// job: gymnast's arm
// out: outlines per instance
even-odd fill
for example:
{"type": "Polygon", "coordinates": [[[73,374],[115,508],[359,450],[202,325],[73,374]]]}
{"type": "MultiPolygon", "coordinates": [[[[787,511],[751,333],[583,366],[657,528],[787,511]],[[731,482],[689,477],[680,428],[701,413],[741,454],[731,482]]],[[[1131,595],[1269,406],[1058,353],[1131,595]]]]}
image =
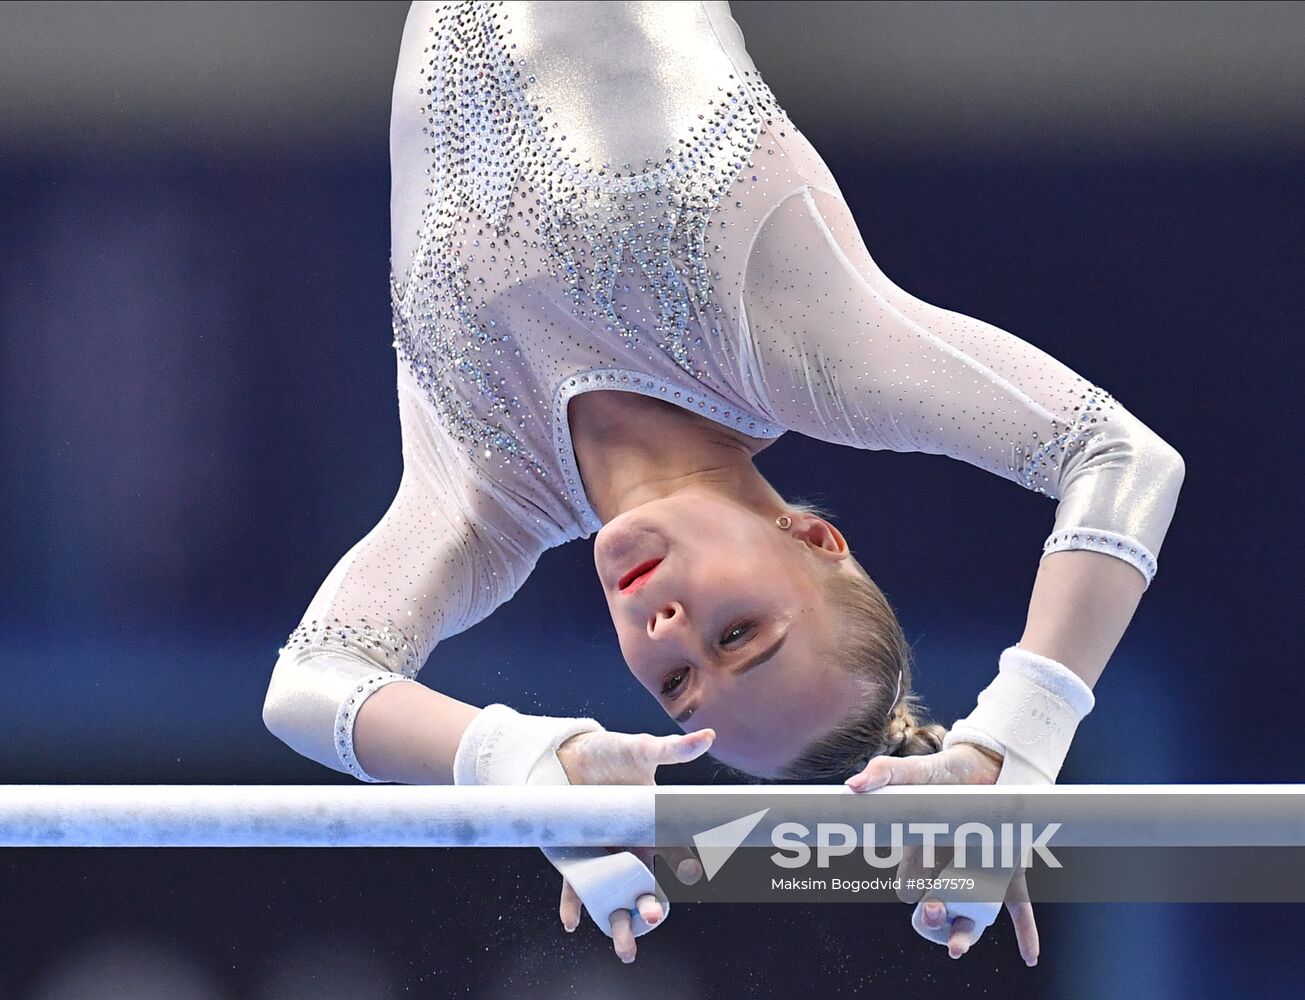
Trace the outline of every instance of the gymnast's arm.
{"type": "Polygon", "coordinates": [[[1090,686],[1096,682],[1156,572],[1158,554],[1174,513],[1186,467],[1178,451],[1102,390],[1030,343],[986,322],[925,303],[893,284],[874,262],[840,193],[811,187],[796,192],[779,204],[755,236],[742,299],[742,335],[755,363],[753,382],[762,405],[783,426],[825,440],[863,448],[943,454],[975,465],[1058,501],[1051,531],[1044,543],[1021,647],[1065,664],[1090,686]]]}
{"type": "Polygon", "coordinates": [[[522,586],[545,546],[512,526],[492,500],[467,482],[406,362],[398,359],[398,391],[404,466],[396,496],[380,521],[337,562],[281,650],[273,670],[263,708],[264,723],[273,734],[302,755],[362,780],[421,784],[452,783],[454,756],[461,737],[481,710],[435,691],[415,679],[437,642],[483,619],[522,586]]]}

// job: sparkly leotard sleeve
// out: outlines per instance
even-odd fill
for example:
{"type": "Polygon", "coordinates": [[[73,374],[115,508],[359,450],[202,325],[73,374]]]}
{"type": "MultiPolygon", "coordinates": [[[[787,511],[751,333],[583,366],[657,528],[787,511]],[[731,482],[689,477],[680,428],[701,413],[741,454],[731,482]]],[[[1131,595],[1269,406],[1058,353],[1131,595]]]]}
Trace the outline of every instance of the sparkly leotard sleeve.
{"type": "Polygon", "coordinates": [[[376,781],[361,767],[353,750],[353,723],[365,699],[387,683],[414,680],[437,642],[484,618],[523,584],[546,544],[516,512],[509,512],[493,485],[467,473],[446,429],[440,425],[408,367],[400,362],[397,377],[404,468],[395,497],[377,524],[336,563],[278,654],[264,706],[264,719],[270,729],[302,755],[365,781],[376,781]]]}
{"type": "Polygon", "coordinates": [[[992,324],[924,302],[893,283],[872,258],[836,185],[829,178],[795,192],[776,204],[754,237],[738,314],[754,353],[757,408],[786,427],[828,441],[870,449],[939,454],[966,462],[1059,501],[1042,553],[1089,548],[1132,563],[1148,587],[1156,572],[1159,549],[1173,514],[1184,471],[1181,455],[1109,394],[1034,345],[992,324]]]}
{"type": "Polygon", "coordinates": [[[921,302],[890,282],[870,257],[831,173],[761,80],[727,2],[413,2],[400,43],[391,117],[391,288],[405,472],[391,509],[334,567],[279,655],[263,711],[268,727],[293,748],[325,765],[371,781],[352,752],[352,727],[362,703],[381,685],[414,679],[439,640],[473,625],[517,591],[544,550],[602,527],[585,494],[570,437],[566,403],[578,393],[605,389],[647,394],[762,439],[790,430],[859,448],[931,452],[967,462],[1059,500],[1044,552],[1086,547],[1125,560],[1151,582],[1184,470],[1178,453],[1100,389],[1032,345],[989,324],[921,302]]]}

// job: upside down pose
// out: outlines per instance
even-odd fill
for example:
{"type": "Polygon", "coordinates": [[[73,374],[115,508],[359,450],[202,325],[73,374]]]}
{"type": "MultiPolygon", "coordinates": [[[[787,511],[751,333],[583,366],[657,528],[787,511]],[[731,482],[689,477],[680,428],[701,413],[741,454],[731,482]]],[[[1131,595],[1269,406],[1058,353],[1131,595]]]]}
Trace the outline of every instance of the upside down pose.
{"type": "MultiPolygon", "coordinates": [[[[1178,452],[1099,387],[1013,333],[922,301],[897,286],[878,268],[830,171],[760,78],[726,2],[644,3],[413,2],[398,55],[391,120],[391,295],[404,472],[385,516],[337,562],[278,654],[263,711],[268,728],[297,752],[364,781],[488,783],[652,783],[656,767],[705,753],[749,775],[873,788],[892,781],[1054,781],[1098,678],[1154,574],[1185,470],[1178,452]],[[966,462],[1056,500],[1023,634],[1000,654],[998,672],[971,714],[947,730],[926,720],[912,685],[908,646],[889,602],[824,512],[780,496],[754,467],[754,456],[788,431],[859,449],[928,452],[966,462]],[[471,627],[516,593],[546,548],[593,536],[596,569],[628,668],[686,733],[665,737],[607,732],[596,720],[527,716],[501,704],[476,708],[416,681],[440,640],[471,627]]],[[[638,856],[622,850],[598,859],[551,857],[564,875],[561,920],[574,928],[582,902],[624,960],[669,909],[638,856]]],[[[917,901],[915,928],[960,955],[993,918],[936,900],[917,901]]],[[[1026,962],[1038,954],[1028,903],[1010,905],[1026,962]]]]}

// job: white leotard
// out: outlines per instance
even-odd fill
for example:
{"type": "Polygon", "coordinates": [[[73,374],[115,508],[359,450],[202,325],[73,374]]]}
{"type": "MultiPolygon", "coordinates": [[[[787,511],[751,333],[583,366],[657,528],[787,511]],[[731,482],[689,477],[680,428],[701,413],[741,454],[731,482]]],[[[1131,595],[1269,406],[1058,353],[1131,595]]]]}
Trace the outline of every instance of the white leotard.
{"type": "Polygon", "coordinates": [[[400,48],[391,116],[391,285],[404,470],[395,498],[381,520],[335,565],[278,655],[263,714],[270,729],[301,754],[369,781],[352,752],[352,725],[363,700],[385,683],[414,679],[438,641],[472,626],[517,592],[543,551],[601,527],[580,483],[566,418],[568,399],[595,388],[654,395],[762,439],[791,431],[862,449],[929,452],[965,461],[1058,501],[1044,552],[1086,547],[1126,560],[1150,582],[1185,470],[1178,452],[1095,385],[1031,344],[987,323],[925,303],[896,286],[874,263],[829,169],[777,103],[753,64],[726,2],[566,3],[418,2],[411,5],[400,48]]]}

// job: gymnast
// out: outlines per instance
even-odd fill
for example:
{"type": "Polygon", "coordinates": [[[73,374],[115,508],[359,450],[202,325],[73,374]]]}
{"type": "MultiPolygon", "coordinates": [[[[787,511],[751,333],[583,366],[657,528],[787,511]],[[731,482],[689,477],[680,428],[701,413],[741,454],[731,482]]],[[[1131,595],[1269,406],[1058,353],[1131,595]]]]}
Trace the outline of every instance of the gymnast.
{"type": "MultiPolygon", "coordinates": [[[[392,98],[390,285],[404,472],[381,520],[337,561],[277,654],[262,714],[269,730],[298,753],[365,782],[478,784],[653,783],[657,766],[711,756],[752,778],[846,784],[856,792],[898,783],[1054,782],[1098,680],[1152,578],[1185,472],[1180,454],[1100,387],[1011,332],[918,299],[889,280],[870,255],[835,178],[760,77],[727,2],[413,2],[404,25],[392,98]],[[929,721],[912,686],[910,650],[891,605],[825,511],[783,498],[759,473],[753,458],[787,431],[855,448],[948,455],[1057,500],[1021,636],[1004,650],[973,711],[948,729],[929,721]],[[442,695],[416,679],[438,642],[471,627],[516,593],[545,549],[592,536],[596,570],[629,670],[685,732],[666,736],[610,732],[594,719],[525,715],[501,703],[479,708],[442,695]]],[[[583,906],[625,962],[634,960],[636,938],[663,921],[670,908],[641,855],[617,845],[598,856],[546,851],[563,875],[560,920],[572,931],[583,906]]],[[[996,914],[917,897],[912,926],[959,958],[996,914]]],[[[1039,942],[1029,903],[1008,902],[1023,960],[1036,962],[1039,942]]]]}

